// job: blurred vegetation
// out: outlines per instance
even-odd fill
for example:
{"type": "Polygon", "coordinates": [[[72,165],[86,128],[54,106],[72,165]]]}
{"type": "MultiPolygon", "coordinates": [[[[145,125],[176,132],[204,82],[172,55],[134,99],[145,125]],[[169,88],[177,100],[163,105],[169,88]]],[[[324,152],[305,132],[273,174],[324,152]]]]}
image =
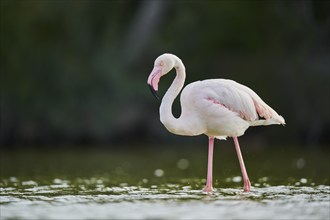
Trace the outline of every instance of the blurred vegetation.
{"type": "MultiPolygon", "coordinates": [[[[255,142],[283,143],[306,147],[329,146],[330,116],[330,50],[329,40],[330,12],[330,1],[160,1],[29,1],[1,0],[1,52],[0,59],[1,77],[0,81],[1,91],[1,125],[0,143],[2,148],[18,146],[64,144],[110,144],[153,143],[166,138],[167,143],[196,141],[201,139],[178,137],[168,133],[159,121],[158,112],[159,103],[151,96],[145,81],[153,66],[154,58],[165,52],[174,53],[182,59],[187,68],[187,83],[205,78],[231,78],[252,88],[271,106],[286,119],[287,125],[248,129],[245,138],[255,142]]],[[[173,78],[175,74],[162,78],[160,89],[163,95],[173,78]]],[[[179,106],[175,106],[175,112],[179,112],[179,106]]]]}

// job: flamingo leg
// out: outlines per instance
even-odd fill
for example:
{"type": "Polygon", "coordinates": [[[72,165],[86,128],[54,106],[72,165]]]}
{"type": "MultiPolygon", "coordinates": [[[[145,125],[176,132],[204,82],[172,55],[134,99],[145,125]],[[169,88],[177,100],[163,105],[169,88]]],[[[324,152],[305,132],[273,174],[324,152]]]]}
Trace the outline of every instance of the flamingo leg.
{"type": "Polygon", "coordinates": [[[239,144],[238,139],[237,137],[233,137],[234,142],[238,158],[242,174],[244,183],[244,190],[245,192],[249,192],[251,187],[251,183],[250,183],[246,169],[244,163],[240,148],[239,144]]]}
{"type": "Polygon", "coordinates": [[[209,142],[208,159],[207,177],[206,187],[205,185],[204,191],[209,193],[213,191],[212,182],[212,175],[213,157],[214,139],[214,137],[209,137],[209,142]]]}

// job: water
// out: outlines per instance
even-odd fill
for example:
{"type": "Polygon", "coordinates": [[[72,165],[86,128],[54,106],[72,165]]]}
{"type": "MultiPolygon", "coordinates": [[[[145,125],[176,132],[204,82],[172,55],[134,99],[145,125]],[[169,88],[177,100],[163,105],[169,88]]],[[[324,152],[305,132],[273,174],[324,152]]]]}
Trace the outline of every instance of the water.
{"type": "Polygon", "coordinates": [[[254,157],[263,158],[256,161],[250,160],[248,156],[246,161],[252,185],[251,193],[244,193],[238,165],[231,157],[231,153],[222,152],[223,160],[220,164],[215,161],[214,184],[215,191],[211,194],[204,193],[202,189],[205,183],[205,159],[201,158],[201,152],[180,153],[166,152],[157,156],[153,153],[146,152],[130,154],[126,152],[117,153],[91,152],[82,153],[70,152],[54,153],[26,152],[4,153],[1,161],[0,202],[0,213],[1,219],[330,219],[330,204],[329,165],[328,153],[295,152],[287,154],[279,159],[276,153],[255,153],[254,157]]]}
{"type": "Polygon", "coordinates": [[[252,187],[251,193],[245,193],[239,188],[218,189],[212,194],[207,194],[198,189],[193,189],[190,185],[182,186],[178,184],[153,185],[149,187],[139,186],[131,186],[126,184],[110,187],[103,184],[101,178],[93,187],[88,185],[73,185],[65,180],[55,179],[53,185],[40,185],[32,180],[18,183],[26,187],[1,187],[1,219],[8,219],[329,219],[330,201],[329,195],[330,187],[322,185],[316,186],[282,186],[252,187]]]}

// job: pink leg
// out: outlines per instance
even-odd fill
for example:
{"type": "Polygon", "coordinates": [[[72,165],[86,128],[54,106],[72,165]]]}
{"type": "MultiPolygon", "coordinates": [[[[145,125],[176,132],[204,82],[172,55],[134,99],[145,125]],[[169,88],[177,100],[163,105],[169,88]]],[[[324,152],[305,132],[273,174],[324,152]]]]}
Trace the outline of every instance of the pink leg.
{"type": "Polygon", "coordinates": [[[208,160],[207,176],[207,180],[206,185],[204,189],[204,191],[209,193],[213,191],[212,182],[212,175],[213,157],[214,139],[214,137],[209,137],[209,143],[208,160]]]}
{"type": "Polygon", "coordinates": [[[251,186],[246,169],[244,163],[243,158],[241,153],[239,144],[238,139],[237,137],[233,137],[234,142],[238,158],[242,174],[244,183],[244,191],[249,193],[251,186]]]}

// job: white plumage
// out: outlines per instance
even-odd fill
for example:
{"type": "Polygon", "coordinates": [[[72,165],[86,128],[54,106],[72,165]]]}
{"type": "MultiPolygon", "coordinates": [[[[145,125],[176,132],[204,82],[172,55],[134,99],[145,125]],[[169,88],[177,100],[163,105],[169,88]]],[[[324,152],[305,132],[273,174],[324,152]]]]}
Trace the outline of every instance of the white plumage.
{"type": "Polygon", "coordinates": [[[158,84],[161,77],[169,72],[172,68],[176,68],[176,76],[172,84],[164,96],[160,108],[160,120],[169,131],[175,134],[193,136],[203,134],[209,136],[209,149],[208,179],[205,191],[212,192],[212,172],[213,144],[214,138],[223,139],[233,136],[243,175],[245,192],[250,190],[250,185],[241,154],[239,149],[237,137],[243,135],[245,131],[249,126],[253,126],[277,124],[285,124],[284,118],[279,115],[258,96],[254,91],[247,87],[232,80],[224,79],[211,79],[189,83],[182,91],[180,99],[182,111],[179,118],[175,118],[172,113],[172,105],[175,99],[178,95],[183,87],[185,79],[185,68],[181,60],[176,56],[172,54],[163,54],[156,59],[153,70],[148,79],[148,83],[154,94],[157,94],[158,84]]]}

